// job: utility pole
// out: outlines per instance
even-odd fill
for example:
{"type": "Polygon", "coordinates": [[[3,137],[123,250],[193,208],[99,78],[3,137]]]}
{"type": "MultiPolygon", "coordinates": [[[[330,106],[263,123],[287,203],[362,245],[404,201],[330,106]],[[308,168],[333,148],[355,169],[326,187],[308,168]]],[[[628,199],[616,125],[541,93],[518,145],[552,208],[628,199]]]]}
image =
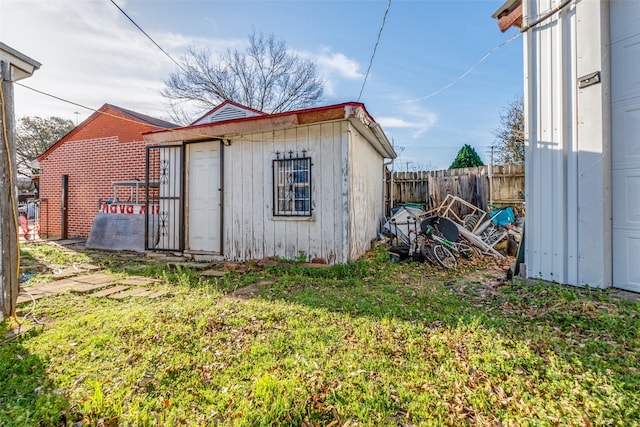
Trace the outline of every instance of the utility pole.
{"type": "Polygon", "coordinates": [[[13,98],[13,89],[11,81],[10,66],[7,61],[0,61],[0,74],[1,80],[0,97],[2,112],[0,120],[2,124],[2,142],[0,148],[0,246],[2,250],[0,256],[0,276],[2,283],[2,291],[1,299],[3,311],[0,315],[0,320],[12,314],[19,290],[18,269],[18,234],[16,217],[17,213],[16,180],[17,176],[13,166],[15,162],[15,154],[13,98]]]}
{"type": "Polygon", "coordinates": [[[41,64],[0,42],[0,250],[0,321],[14,314],[19,290],[19,251],[17,205],[17,182],[16,160],[13,81],[31,76],[35,70],[39,68],[41,64]]]}

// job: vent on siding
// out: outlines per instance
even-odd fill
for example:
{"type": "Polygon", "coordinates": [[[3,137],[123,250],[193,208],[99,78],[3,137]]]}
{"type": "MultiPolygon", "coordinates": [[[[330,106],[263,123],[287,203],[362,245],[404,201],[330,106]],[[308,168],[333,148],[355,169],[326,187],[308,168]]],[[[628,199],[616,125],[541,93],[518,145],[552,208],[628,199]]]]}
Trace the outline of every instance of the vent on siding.
{"type": "Polygon", "coordinates": [[[228,120],[238,119],[248,117],[255,116],[256,114],[252,112],[232,106],[227,106],[217,111],[211,116],[209,121],[212,123],[217,122],[228,120]]]}

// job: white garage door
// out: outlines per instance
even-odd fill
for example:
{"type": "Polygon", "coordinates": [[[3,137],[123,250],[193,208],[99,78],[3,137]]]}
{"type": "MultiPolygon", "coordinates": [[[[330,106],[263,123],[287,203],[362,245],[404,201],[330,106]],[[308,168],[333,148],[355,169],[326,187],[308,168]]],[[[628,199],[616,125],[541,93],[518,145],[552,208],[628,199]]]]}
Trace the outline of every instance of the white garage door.
{"type": "Polygon", "coordinates": [[[640,292],[640,1],[634,0],[610,1],[611,36],[612,92],[612,198],[613,220],[613,285],[619,288],[640,292]]]}

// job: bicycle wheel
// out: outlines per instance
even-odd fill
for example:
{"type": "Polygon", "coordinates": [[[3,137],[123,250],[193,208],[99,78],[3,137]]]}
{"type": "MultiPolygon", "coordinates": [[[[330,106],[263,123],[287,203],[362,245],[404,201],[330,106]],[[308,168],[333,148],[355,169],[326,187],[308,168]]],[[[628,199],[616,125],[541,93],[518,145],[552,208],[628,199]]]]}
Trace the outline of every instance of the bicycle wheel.
{"type": "Polygon", "coordinates": [[[429,263],[435,265],[436,263],[432,250],[432,244],[429,242],[423,242],[420,248],[421,255],[422,255],[424,260],[429,263]]]}
{"type": "Polygon", "coordinates": [[[467,259],[471,259],[474,253],[474,249],[469,245],[465,243],[458,242],[456,245],[456,252],[462,256],[467,259]]]}
{"type": "Polygon", "coordinates": [[[457,261],[455,257],[451,251],[443,245],[439,244],[434,244],[431,248],[432,253],[437,262],[444,268],[449,269],[453,269],[457,268],[457,261]]]}

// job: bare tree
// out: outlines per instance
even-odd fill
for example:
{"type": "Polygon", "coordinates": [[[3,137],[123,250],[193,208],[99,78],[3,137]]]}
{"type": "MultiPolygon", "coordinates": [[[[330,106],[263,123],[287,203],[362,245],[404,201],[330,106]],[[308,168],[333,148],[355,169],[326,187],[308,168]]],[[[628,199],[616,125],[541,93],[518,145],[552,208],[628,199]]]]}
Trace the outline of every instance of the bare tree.
{"type": "Polygon", "coordinates": [[[16,147],[17,169],[18,174],[29,177],[37,171],[31,167],[31,161],[42,154],[52,145],[74,128],[73,121],[57,117],[42,118],[36,116],[34,117],[24,117],[19,120],[16,132],[16,147]]]}
{"type": "Polygon", "coordinates": [[[197,107],[203,110],[211,109],[227,99],[267,113],[275,113],[308,107],[317,102],[323,95],[323,82],[317,75],[315,62],[301,57],[288,51],[285,42],[275,38],[273,34],[266,36],[254,31],[249,37],[249,44],[246,51],[228,50],[217,60],[213,60],[208,49],[190,48],[181,69],[171,74],[166,81],[162,94],[176,103],[193,101],[197,107]]]}
{"type": "Polygon", "coordinates": [[[500,116],[500,127],[493,132],[495,138],[497,164],[523,163],[525,159],[524,154],[524,106],[522,97],[517,97],[504,109],[500,116]]]}

